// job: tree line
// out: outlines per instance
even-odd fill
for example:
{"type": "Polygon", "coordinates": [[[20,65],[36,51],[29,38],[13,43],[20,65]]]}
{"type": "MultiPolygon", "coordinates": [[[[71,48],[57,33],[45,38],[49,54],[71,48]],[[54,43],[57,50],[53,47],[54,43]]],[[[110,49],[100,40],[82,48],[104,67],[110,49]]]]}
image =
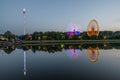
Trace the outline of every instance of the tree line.
{"type": "Polygon", "coordinates": [[[41,32],[33,32],[32,34],[20,35],[13,34],[12,32],[8,31],[7,30],[4,34],[0,34],[0,36],[4,36],[2,37],[9,39],[14,39],[19,40],[17,39],[22,40],[101,40],[114,39],[112,40],[116,39],[120,39],[120,31],[114,31],[116,32],[110,31],[100,31],[98,36],[92,35],[94,36],[89,36],[88,37],[87,32],[83,32],[77,35],[70,35],[66,33],[68,32],[57,32],[53,31],[41,32]]]}

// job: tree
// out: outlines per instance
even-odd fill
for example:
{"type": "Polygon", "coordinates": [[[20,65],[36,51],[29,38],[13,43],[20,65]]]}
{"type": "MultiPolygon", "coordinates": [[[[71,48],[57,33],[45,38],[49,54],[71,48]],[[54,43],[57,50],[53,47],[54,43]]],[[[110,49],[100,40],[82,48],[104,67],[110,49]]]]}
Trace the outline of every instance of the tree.
{"type": "Polygon", "coordinates": [[[32,36],[33,40],[39,40],[42,36],[43,33],[41,32],[34,32],[32,36]]]}
{"type": "Polygon", "coordinates": [[[16,35],[15,35],[9,31],[6,31],[3,36],[6,38],[11,39],[15,39],[16,35]]]}

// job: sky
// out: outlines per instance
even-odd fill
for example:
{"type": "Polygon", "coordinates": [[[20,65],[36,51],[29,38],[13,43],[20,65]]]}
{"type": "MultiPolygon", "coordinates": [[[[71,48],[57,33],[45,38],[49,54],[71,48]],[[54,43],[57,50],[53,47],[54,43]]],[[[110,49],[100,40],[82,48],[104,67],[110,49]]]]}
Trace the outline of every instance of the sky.
{"type": "Polygon", "coordinates": [[[120,30],[120,0],[0,0],[0,33],[3,33],[8,30],[16,34],[23,34],[24,24],[22,11],[24,7],[26,10],[26,15],[25,13],[26,19],[26,33],[31,33],[35,31],[44,31],[42,32],[49,31],[66,31],[70,23],[79,25],[80,29],[81,27],[83,31],[86,31],[89,21],[94,19],[98,21],[99,23],[100,30],[111,30],[113,31],[120,30]]]}

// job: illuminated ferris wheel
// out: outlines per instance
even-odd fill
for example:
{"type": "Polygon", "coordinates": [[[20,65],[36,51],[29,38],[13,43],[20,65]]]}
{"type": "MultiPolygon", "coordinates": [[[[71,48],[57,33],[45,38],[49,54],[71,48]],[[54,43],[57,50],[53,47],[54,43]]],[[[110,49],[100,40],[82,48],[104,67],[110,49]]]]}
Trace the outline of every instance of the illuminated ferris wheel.
{"type": "Polygon", "coordinates": [[[87,28],[87,35],[90,36],[94,35],[98,36],[99,34],[99,26],[97,21],[95,20],[91,20],[88,25],[87,28]]]}
{"type": "Polygon", "coordinates": [[[82,32],[81,27],[76,24],[69,24],[67,28],[67,33],[69,36],[73,36],[78,35],[82,32]]]}

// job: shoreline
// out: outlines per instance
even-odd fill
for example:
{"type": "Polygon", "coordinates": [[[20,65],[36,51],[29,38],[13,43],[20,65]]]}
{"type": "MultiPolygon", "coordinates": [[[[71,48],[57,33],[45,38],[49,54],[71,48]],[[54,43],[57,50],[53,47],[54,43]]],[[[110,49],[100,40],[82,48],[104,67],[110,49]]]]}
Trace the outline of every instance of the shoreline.
{"type": "Polygon", "coordinates": [[[13,42],[5,41],[0,41],[0,46],[5,45],[22,45],[26,44],[27,46],[27,44],[30,45],[45,45],[49,44],[47,45],[52,44],[91,44],[104,43],[120,43],[120,40],[38,40],[34,41],[17,41],[13,42]]]}

